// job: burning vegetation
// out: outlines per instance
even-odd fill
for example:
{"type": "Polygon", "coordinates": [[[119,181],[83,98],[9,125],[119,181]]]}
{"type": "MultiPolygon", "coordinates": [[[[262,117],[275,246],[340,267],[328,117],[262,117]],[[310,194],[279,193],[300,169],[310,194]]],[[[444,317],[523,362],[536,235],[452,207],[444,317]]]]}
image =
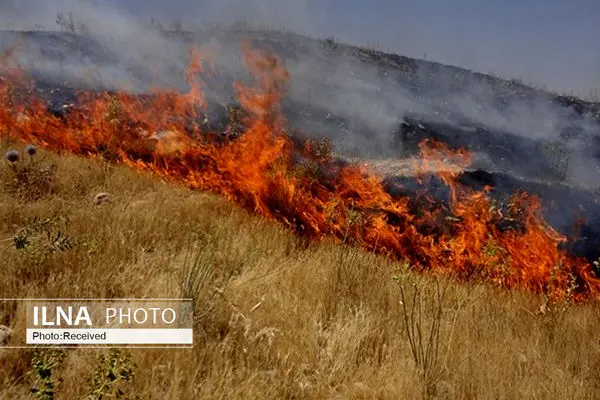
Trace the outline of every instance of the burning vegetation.
{"type": "Polygon", "coordinates": [[[20,70],[5,66],[0,84],[0,135],[26,142],[57,152],[68,152],[128,165],[198,189],[216,192],[261,215],[281,222],[298,234],[312,240],[331,238],[352,242],[370,251],[409,261],[419,271],[446,275],[464,281],[479,281],[546,294],[555,299],[571,297],[579,301],[595,299],[600,295],[600,282],[589,259],[575,257],[561,247],[566,239],[543,220],[539,198],[524,192],[515,192],[509,200],[499,203],[488,196],[491,186],[483,185],[479,191],[460,185],[461,171],[470,165],[470,153],[463,149],[451,149],[437,141],[427,140],[420,142],[420,156],[413,166],[415,182],[426,189],[436,182],[446,190],[446,201],[441,201],[425,189],[408,195],[398,184],[385,179],[367,168],[335,157],[327,141],[304,140],[290,131],[279,105],[290,77],[282,62],[272,54],[254,49],[245,44],[245,64],[255,81],[253,86],[235,82],[240,107],[230,114],[230,125],[222,132],[207,130],[205,106],[200,77],[205,72],[202,55],[195,50],[186,77],[191,89],[185,93],[162,89],[142,95],[120,92],[79,92],[75,106],[60,111],[51,111],[43,98],[36,96],[32,84],[20,70]]]}

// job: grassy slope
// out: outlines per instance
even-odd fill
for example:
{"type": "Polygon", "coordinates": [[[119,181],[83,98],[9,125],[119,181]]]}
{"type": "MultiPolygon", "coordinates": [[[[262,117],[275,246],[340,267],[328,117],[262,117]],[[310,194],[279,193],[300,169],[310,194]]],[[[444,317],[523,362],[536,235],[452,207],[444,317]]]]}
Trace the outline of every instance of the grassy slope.
{"type": "MultiPolygon", "coordinates": [[[[340,398],[418,398],[425,387],[415,367],[404,323],[399,286],[391,277],[397,273],[410,294],[413,282],[423,291],[425,304],[432,304],[437,287],[432,280],[407,271],[406,267],[343,245],[327,243],[307,246],[277,225],[244,212],[224,200],[209,194],[194,192],[129,170],[75,157],[42,154],[59,168],[51,192],[34,202],[14,191],[12,171],[4,160],[0,165],[0,290],[2,297],[169,297],[181,295],[182,274],[193,265],[185,261],[194,234],[202,244],[192,251],[201,258],[199,265],[215,274],[197,294],[199,319],[195,328],[194,350],[132,350],[136,377],[123,387],[145,399],[228,398],[340,398]],[[47,217],[54,214],[69,217],[69,224],[59,229],[74,239],[75,248],[50,253],[41,246],[46,239],[31,237],[32,244],[25,250],[16,250],[11,239],[29,216],[47,217]],[[109,203],[94,206],[93,197],[104,190],[112,195],[109,203]]],[[[521,293],[504,291],[476,285],[467,286],[442,283],[447,288],[439,340],[439,359],[429,379],[439,398],[593,398],[600,389],[599,306],[577,306],[536,316],[544,299],[521,293]]],[[[54,372],[64,380],[58,386],[56,399],[83,398],[88,392],[98,350],[67,350],[65,360],[54,372]]],[[[23,374],[32,369],[30,350],[0,350],[0,399],[26,399],[33,382],[23,374]]],[[[427,307],[421,316],[427,325],[433,320],[433,314],[427,307]]],[[[23,323],[24,314],[13,315],[11,323],[23,323]]],[[[7,323],[7,317],[0,315],[0,323],[7,323]]]]}

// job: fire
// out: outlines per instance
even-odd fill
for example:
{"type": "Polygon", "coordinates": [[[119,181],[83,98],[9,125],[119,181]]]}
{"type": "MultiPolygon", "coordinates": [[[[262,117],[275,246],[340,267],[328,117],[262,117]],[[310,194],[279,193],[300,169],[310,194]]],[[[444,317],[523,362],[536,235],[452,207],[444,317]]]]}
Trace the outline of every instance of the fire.
{"type": "MultiPolygon", "coordinates": [[[[363,248],[399,259],[408,259],[416,269],[450,276],[463,281],[483,281],[509,288],[527,289],[539,293],[549,293],[555,300],[566,296],[571,286],[576,284],[575,296],[577,300],[598,299],[600,292],[600,282],[587,261],[571,257],[557,246],[565,239],[545,223],[540,214],[540,201],[527,193],[515,193],[508,209],[502,210],[494,205],[485,192],[468,192],[457,184],[457,169],[469,166],[470,154],[465,150],[451,150],[441,143],[426,141],[422,143],[420,164],[414,166],[417,172],[422,171],[423,163],[436,163],[437,176],[451,189],[449,207],[434,205],[427,193],[418,199],[393,197],[385,188],[380,177],[357,165],[343,162],[331,156],[316,155],[312,144],[299,145],[286,134],[286,121],[278,107],[290,77],[282,62],[274,55],[253,49],[246,43],[244,50],[246,67],[257,83],[252,87],[235,82],[239,102],[248,113],[243,134],[236,140],[220,143],[217,133],[204,131],[197,122],[205,105],[198,74],[203,72],[202,55],[194,50],[186,77],[191,90],[184,94],[163,89],[144,95],[134,95],[125,91],[113,93],[80,93],[78,105],[63,116],[52,115],[41,99],[36,99],[13,68],[0,85],[0,129],[2,135],[33,143],[58,152],[65,151],[125,164],[133,168],[150,171],[162,177],[184,183],[191,188],[216,192],[263,216],[280,221],[297,233],[318,241],[327,237],[353,241],[363,248]],[[519,229],[501,229],[497,222],[503,219],[518,221],[519,229]],[[28,100],[18,102],[19,94],[28,100]]],[[[426,179],[425,173],[419,173],[419,179],[426,179]]]]}

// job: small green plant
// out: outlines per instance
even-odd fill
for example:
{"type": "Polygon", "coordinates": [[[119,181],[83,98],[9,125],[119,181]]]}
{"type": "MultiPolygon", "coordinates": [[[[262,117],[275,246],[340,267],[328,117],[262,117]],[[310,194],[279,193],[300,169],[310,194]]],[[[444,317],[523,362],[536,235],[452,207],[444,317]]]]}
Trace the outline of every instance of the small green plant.
{"type": "Polygon", "coordinates": [[[23,267],[16,272],[19,278],[27,281],[36,280],[42,282],[50,276],[52,272],[46,267],[51,260],[57,257],[62,257],[61,253],[65,253],[76,247],[80,246],[84,242],[73,238],[65,232],[68,232],[69,219],[62,215],[57,214],[46,218],[35,217],[26,219],[23,226],[12,236],[12,244],[17,251],[17,255],[23,267]]]}
{"type": "Polygon", "coordinates": [[[126,385],[134,380],[134,374],[135,364],[130,353],[118,348],[112,348],[100,353],[97,360],[96,369],[91,382],[91,390],[88,399],[92,400],[115,399],[136,399],[137,396],[128,395],[126,385]]]}
{"type": "Polygon", "coordinates": [[[27,218],[23,227],[17,231],[13,238],[14,247],[18,250],[24,250],[33,247],[39,248],[48,254],[59,251],[66,251],[71,249],[76,246],[77,242],[64,231],[67,230],[69,223],[68,217],[56,214],[47,218],[41,218],[37,216],[31,218],[27,218]]]}
{"type": "Polygon", "coordinates": [[[48,349],[42,348],[38,348],[33,352],[32,363],[32,370],[27,374],[34,379],[34,384],[31,393],[35,399],[46,400],[51,400],[55,398],[57,384],[62,380],[56,377],[56,369],[61,365],[65,355],[64,350],[54,348],[48,349]]]}

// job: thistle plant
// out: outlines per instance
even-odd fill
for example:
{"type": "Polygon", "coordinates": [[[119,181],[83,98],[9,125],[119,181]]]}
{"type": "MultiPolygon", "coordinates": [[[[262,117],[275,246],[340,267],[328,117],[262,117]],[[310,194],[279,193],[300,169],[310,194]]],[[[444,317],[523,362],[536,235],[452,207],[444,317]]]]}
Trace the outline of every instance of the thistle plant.
{"type": "Polygon", "coordinates": [[[8,162],[12,171],[12,179],[6,181],[10,187],[8,189],[26,200],[35,200],[52,191],[56,170],[56,164],[44,165],[42,159],[37,156],[38,152],[37,147],[32,144],[28,144],[23,151],[23,156],[27,155],[28,162],[21,163],[21,154],[18,150],[12,149],[5,153],[5,158],[8,162]]]}
{"type": "Polygon", "coordinates": [[[24,149],[25,153],[26,153],[32,158],[37,154],[37,150],[36,146],[32,145],[33,144],[28,144],[24,149]]]}
{"type": "Polygon", "coordinates": [[[20,155],[18,151],[13,149],[6,151],[5,157],[6,159],[13,167],[14,169],[15,164],[19,161],[20,157],[20,155]]]}

